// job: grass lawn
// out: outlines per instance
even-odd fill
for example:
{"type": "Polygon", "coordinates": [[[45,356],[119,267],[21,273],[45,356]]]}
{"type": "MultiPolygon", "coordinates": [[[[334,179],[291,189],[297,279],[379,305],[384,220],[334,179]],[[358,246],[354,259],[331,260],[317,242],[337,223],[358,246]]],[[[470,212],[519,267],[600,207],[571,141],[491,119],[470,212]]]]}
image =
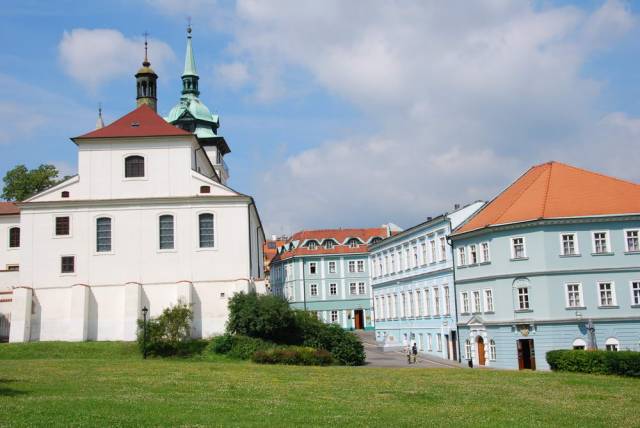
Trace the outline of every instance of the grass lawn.
{"type": "Polygon", "coordinates": [[[458,426],[640,426],[640,380],[609,376],[457,369],[388,369],[378,368],[261,366],[214,357],[179,360],[142,360],[132,343],[54,343],[0,344],[0,426],[213,426],[290,426],[294,425],[419,426],[449,425],[458,426]]]}

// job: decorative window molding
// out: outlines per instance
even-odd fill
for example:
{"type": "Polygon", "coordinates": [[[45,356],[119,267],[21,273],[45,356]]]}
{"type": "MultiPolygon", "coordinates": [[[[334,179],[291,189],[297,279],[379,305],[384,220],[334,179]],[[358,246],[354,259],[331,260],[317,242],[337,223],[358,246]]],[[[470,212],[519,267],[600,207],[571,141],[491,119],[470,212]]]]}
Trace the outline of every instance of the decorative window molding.
{"type": "Polygon", "coordinates": [[[628,229],[624,230],[625,242],[625,252],[632,253],[636,252],[640,252],[640,230],[636,229],[628,229]]]}
{"type": "Polygon", "coordinates": [[[630,281],[631,302],[633,306],[637,306],[640,307],[640,280],[636,280],[634,281],[630,281]]]}
{"type": "Polygon", "coordinates": [[[565,256],[576,256],[580,255],[578,241],[578,237],[577,233],[570,232],[570,233],[559,233],[560,247],[560,255],[565,256]]]}
{"type": "Polygon", "coordinates": [[[493,290],[491,289],[485,289],[483,290],[484,294],[484,304],[485,312],[494,312],[494,301],[493,290]]]}
{"type": "Polygon", "coordinates": [[[461,294],[461,313],[468,314],[471,312],[470,305],[469,295],[467,291],[459,293],[461,294]]]}
{"type": "Polygon", "coordinates": [[[511,260],[525,259],[527,258],[526,243],[525,237],[513,237],[510,239],[511,243],[511,260]]]}
{"type": "Polygon", "coordinates": [[[581,338],[578,338],[574,340],[572,344],[572,349],[577,350],[584,350],[587,348],[587,344],[585,340],[581,338]]]}
{"type": "Polygon", "coordinates": [[[620,344],[618,339],[613,337],[611,337],[605,340],[605,348],[607,351],[611,351],[616,352],[619,350],[620,344]]]}
{"type": "Polygon", "coordinates": [[[496,344],[494,340],[492,338],[489,342],[489,360],[491,361],[495,361],[496,359],[496,344]]]}
{"type": "Polygon", "coordinates": [[[593,254],[608,254],[612,253],[610,242],[610,236],[609,231],[593,231],[592,234],[592,246],[593,254]]]}
{"type": "Polygon", "coordinates": [[[566,308],[580,308],[584,307],[584,303],[582,295],[582,283],[565,283],[565,288],[566,308]]]}
{"type": "Polygon", "coordinates": [[[318,294],[318,285],[316,284],[310,284],[310,295],[313,296],[317,296],[318,294]]]}
{"type": "Polygon", "coordinates": [[[599,307],[613,307],[617,306],[617,302],[615,289],[615,285],[613,281],[606,282],[597,282],[598,296],[599,307]]]}

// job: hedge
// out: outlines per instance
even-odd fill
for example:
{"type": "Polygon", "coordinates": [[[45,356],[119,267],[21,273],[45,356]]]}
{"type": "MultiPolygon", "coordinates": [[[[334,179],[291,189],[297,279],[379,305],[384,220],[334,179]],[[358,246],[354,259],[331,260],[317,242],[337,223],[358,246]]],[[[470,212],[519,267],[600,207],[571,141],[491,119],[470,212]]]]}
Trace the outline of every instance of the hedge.
{"type": "Polygon", "coordinates": [[[640,352],[630,351],[621,351],[617,352],[600,350],[596,351],[586,350],[553,350],[546,353],[546,359],[551,369],[555,371],[564,371],[597,374],[612,374],[633,377],[640,377],[640,352]]]}
{"type": "Polygon", "coordinates": [[[146,324],[142,320],[138,320],[138,325],[137,340],[140,352],[144,353],[146,348],[147,356],[164,357],[175,356],[186,357],[199,354],[207,347],[207,341],[203,340],[196,340],[191,338],[191,324],[193,317],[193,313],[191,307],[183,303],[179,303],[174,306],[165,308],[159,316],[148,320],[146,324]]]}
{"type": "Polygon", "coordinates": [[[261,364],[279,364],[312,366],[310,365],[322,366],[331,365],[333,361],[332,355],[328,351],[315,349],[309,347],[287,346],[289,347],[276,348],[264,351],[258,351],[253,354],[252,361],[261,364]]]}
{"type": "Polygon", "coordinates": [[[271,342],[251,337],[239,335],[233,335],[225,334],[225,335],[214,337],[209,344],[209,351],[218,354],[223,354],[233,358],[246,360],[251,358],[253,354],[259,351],[265,351],[275,348],[277,345],[271,342]]]}

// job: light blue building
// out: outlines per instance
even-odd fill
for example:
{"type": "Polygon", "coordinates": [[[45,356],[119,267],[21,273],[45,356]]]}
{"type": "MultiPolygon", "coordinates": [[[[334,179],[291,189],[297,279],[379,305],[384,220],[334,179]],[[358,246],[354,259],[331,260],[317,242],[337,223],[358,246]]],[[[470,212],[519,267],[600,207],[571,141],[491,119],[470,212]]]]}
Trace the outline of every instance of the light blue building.
{"type": "Polygon", "coordinates": [[[640,185],[616,179],[555,162],[534,166],[452,234],[457,294],[458,325],[463,359],[472,360],[473,365],[515,369],[549,369],[544,355],[550,350],[595,347],[614,351],[626,349],[640,351],[640,185]]]}
{"type": "Polygon", "coordinates": [[[455,290],[453,276],[452,252],[447,240],[451,230],[459,225],[482,206],[483,202],[476,202],[454,212],[429,219],[425,222],[390,237],[370,247],[370,258],[377,344],[385,349],[395,349],[408,346],[416,343],[420,353],[454,360],[458,360],[458,352],[455,307],[455,290]]]}
{"type": "Polygon", "coordinates": [[[282,296],[290,302],[291,307],[312,312],[320,319],[327,323],[336,323],[349,330],[370,330],[374,329],[371,304],[371,293],[368,254],[369,246],[389,236],[394,228],[390,225],[377,228],[312,230],[298,232],[278,248],[278,252],[271,262],[271,289],[273,294],[282,296]]]}

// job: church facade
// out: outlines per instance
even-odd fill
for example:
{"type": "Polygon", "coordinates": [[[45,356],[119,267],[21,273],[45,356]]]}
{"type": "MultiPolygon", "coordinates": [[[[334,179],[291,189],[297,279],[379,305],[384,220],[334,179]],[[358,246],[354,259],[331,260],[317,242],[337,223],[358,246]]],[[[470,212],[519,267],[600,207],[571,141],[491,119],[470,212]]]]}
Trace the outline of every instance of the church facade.
{"type": "Polygon", "coordinates": [[[10,292],[10,342],[36,340],[134,340],[142,308],[147,306],[150,316],[157,316],[166,308],[179,302],[190,304],[194,312],[193,337],[206,337],[223,332],[227,318],[227,301],[234,293],[261,289],[263,280],[263,253],[264,233],[254,199],[226,186],[229,172],[222,158],[231,151],[224,138],[218,134],[219,120],[199,99],[198,80],[189,29],[181,98],[165,120],[156,113],[157,96],[156,75],[146,58],[136,77],[138,108],[105,127],[99,122],[96,130],[72,139],[78,149],[78,175],[19,204],[20,213],[11,224],[20,230],[18,274],[0,275],[0,285],[10,292]]]}

